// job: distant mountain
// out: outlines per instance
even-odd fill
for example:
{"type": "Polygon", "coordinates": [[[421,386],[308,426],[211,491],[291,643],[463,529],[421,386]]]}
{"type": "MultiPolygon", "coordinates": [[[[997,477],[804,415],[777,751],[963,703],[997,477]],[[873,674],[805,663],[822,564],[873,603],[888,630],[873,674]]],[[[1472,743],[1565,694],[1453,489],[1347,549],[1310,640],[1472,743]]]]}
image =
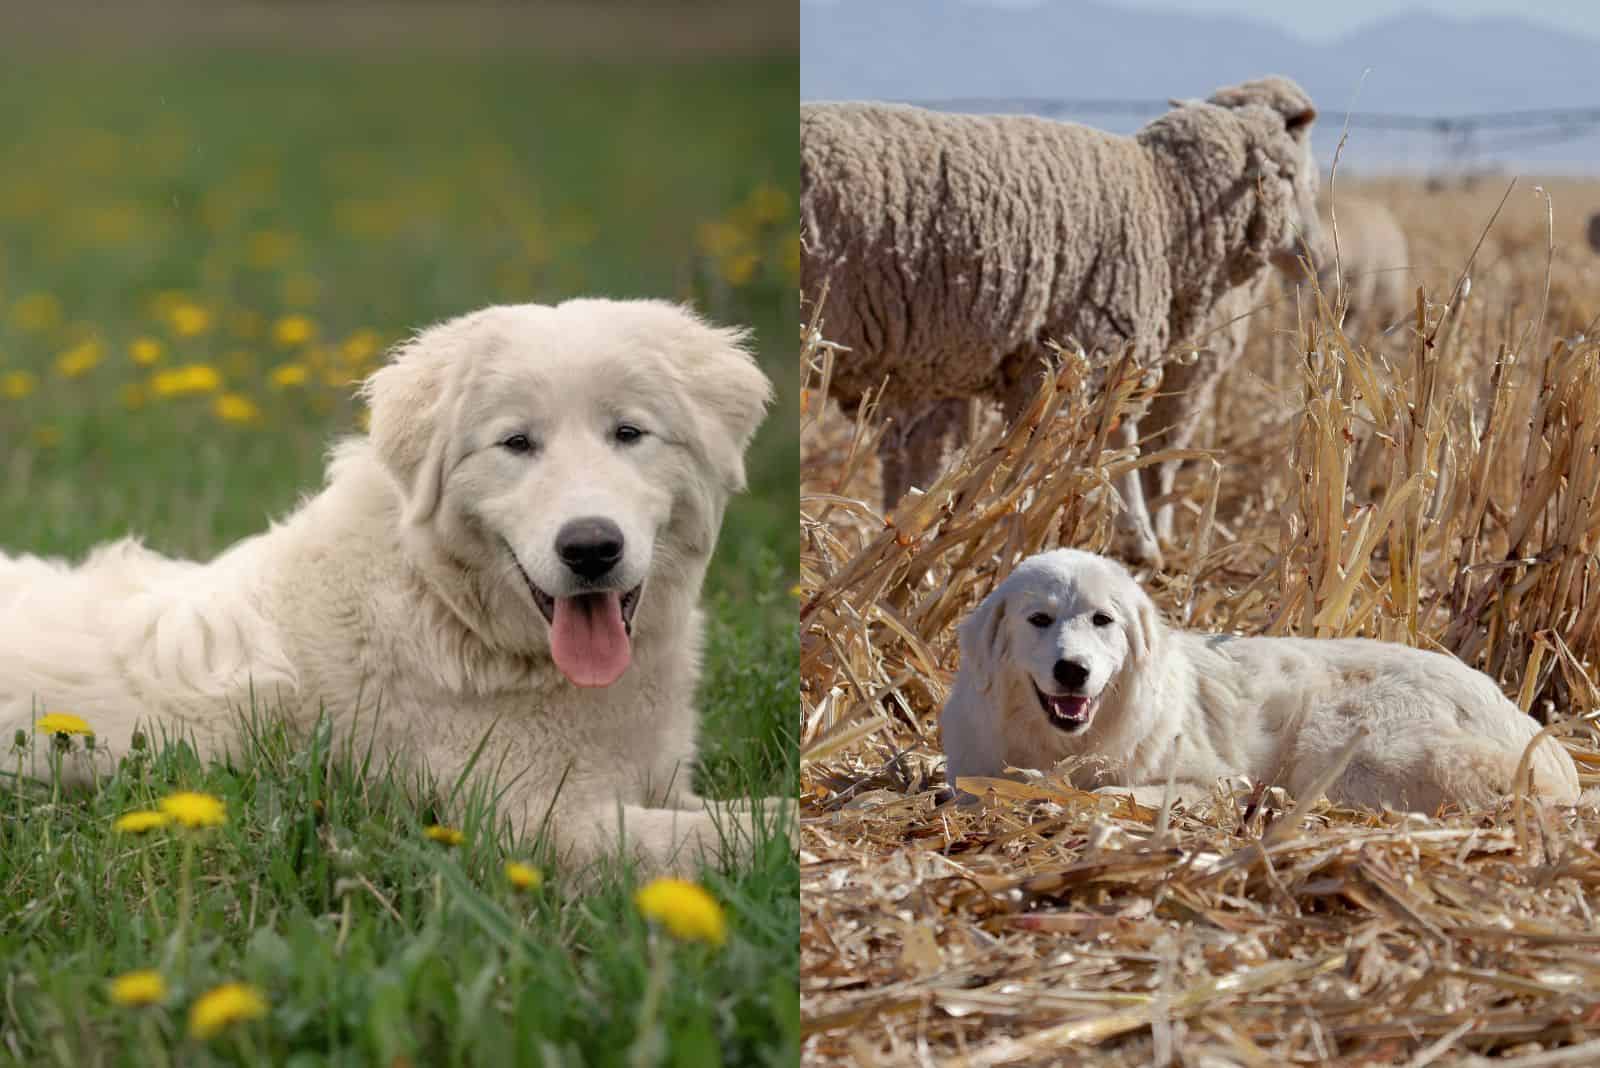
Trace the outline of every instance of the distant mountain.
{"type": "MultiPolygon", "coordinates": [[[[1093,0],[1047,0],[1034,7],[984,5],[968,0],[801,0],[801,94],[803,99],[1073,98],[1151,100],[1205,95],[1214,87],[1269,73],[1285,73],[1300,82],[1320,104],[1319,149],[1330,153],[1345,110],[1407,114],[1451,115],[1537,108],[1600,107],[1600,39],[1577,36],[1514,17],[1457,18],[1415,11],[1397,14],[1328,43],[1314,43],[1245,17],[1116,7],[1093,0]]],[[[1485,130],[1475,143],[1475,158],[1588,169],[1600,165],[1600,132],[1554,144],[1540,144],[1542,133],[1485,130]]],[[[1446,149],[1436,136],[1362,131],[1354,132],[1345,159],[1353,166],[1424,165],[1438,161],[1446,149]]],[[[1084,121],[1114,129],[1132,129],[1141,118],[1085,114],[1084,121]]]]}

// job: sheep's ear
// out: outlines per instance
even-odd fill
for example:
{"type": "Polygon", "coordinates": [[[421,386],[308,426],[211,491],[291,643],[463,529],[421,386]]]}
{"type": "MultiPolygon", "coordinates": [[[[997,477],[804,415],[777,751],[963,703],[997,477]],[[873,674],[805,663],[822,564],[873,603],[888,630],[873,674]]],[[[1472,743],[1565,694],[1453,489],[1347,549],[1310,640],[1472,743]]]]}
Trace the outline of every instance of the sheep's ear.
{"type": "Polygon", "coordinates": [[[367,379],[361,390],[371,414],[369,438],[378,457],[398,484],[403,501],[403,521],[411,526],[429,522],[438,509],[455,436],[455,413],[468,360],[474,316],[468,316],[426,329],[393,349],[386,364],[367,379]]]}
{"type": "Polygon", "coordinates": [[[1269,109],[1277,114],[1287,132],[1296,140],[1303,143],[1309,136],[1310,128],[1318,114],[1311,99],[1300,86],[1291,80],[1280,76],[1270,76],[1234,86],[1219,88],[1209,99],[1210,103],[1234,109],[1261,107],[1269,109]]]}
{"type": "Polygon", "coordinates": [[[1006,592],[1003,584],[988,595],[961,626],[958,632],[962,672],[972,671],[979,692],[986,693],[990,691],[1009,651],[1007,633],[1004,624],[1006,612],[1006,592]]]}

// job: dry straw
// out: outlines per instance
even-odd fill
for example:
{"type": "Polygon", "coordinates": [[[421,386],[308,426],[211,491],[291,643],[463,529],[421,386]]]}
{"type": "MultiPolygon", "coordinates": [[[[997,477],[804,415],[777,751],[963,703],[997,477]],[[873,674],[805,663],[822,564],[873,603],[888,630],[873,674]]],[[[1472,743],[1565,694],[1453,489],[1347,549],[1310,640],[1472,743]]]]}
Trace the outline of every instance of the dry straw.
{"type": "MultiPolygon", "coordinates": [[[[936,718],[957,666],[955,625],[1023,556],[1057,545],[1109,548],[1120,472],[1173,455],[1147,440],[1143,457],[1116,448],[1111,430],[1142,402],[1143,370],[1122,359],[1101,380],[1070,350],[1014,427],[974,418],[970,444],[926,493],[908,496],[888,518],[875,511],[874,419],[846,417],[823,401],[835,359],[818,309],[804,327],[802,543],[802,1004],[807,1062],[879,1064],[1457,1064],[1492,1055],[1509,1064],[1579,1064],[1600,1061],[1600,926],[1589,902],[1600,882],[1596,810],[1546,810],[1518,795],[1495,811],[1412,816],[1351,811],[1246,783],[1220,785],[1207,803],[1160,809],[1071,789],[1056,775],[999,785],[1006,802],[977,813],[943,806],[936,718]]],[[[1177,492],[1181,536],[1161,573],[1142,576],[1173,623],[1242,633],[1373,636],[1451,652],[1490,673],[1574,752],[1586,789],[1600,781],[1595,727],[1600,511],[1600,266],[1581,234],[1600,187],[1456,189],[1437,195],[1397,182],[1366,190],[1391,200],[1413,227],[1415,310],[1385,335],[1346,336],[1332,294],[1289,294],[1257,315],[1249,353],[1219,391],[1211,451],[1193,453],[1177,492]]]]}

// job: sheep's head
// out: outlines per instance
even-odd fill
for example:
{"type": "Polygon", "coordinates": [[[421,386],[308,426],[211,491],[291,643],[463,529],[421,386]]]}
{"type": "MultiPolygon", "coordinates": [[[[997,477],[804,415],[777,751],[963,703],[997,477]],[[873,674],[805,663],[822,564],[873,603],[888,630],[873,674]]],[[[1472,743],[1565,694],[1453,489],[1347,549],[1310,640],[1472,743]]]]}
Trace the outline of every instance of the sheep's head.
{"type": "Polygon", "coordinates": [[[1308,95],[1294,82],[1279,75],[1216,90],[1206,103],[1231,110],[1246,128],[1248,163],[1245,178],[1258,187],[1257,209],[1251,220],[1248,234],[1250,250],[1286,272],[1296,271],[1298,258],[1309,253],[1313,259],[1323,243],[1316,202],[1320,176],[1311,150],[1310,133],[1317,112],[1308,95]]]}

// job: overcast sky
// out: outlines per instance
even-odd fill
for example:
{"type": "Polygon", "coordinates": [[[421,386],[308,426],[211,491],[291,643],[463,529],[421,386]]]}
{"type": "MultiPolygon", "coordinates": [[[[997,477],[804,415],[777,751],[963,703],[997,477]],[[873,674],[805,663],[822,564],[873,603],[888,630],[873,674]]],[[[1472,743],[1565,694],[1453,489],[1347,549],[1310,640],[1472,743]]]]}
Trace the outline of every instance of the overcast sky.
{"type": "MultiPolygon", "coordinates": [[[[1482,15],[1513,15],[1600,40],[1600,0],[1338,0],[1332,3],[1285,3],[1281,0],[1101,0],[1114,5],[1159,10],[1213,11],[1246,16],[1275,24],[1302,37],[1318,41],[1331,39],[1366,24],[1402,11],[1423,9],[1448,13],[1458,18],[1482,15]]],[[[1020,8],[1035,6],[1048,0],[970,0],[975,3],[1020,8]]],[[[807,3],[849,3],[863,0],[803,0],[807,3]]]]}
{"type": "MultiPolygon", "coordinates": [[[[1307,39],[1326,40],[1400,11],[1422,9],[1446,12],[1458,18],[1479,15],[1514,15],[1600,39],[1600,0],[1414,0],[1339,0],[1333,3],[1285,3],[1281,0],[1102,0],[1120,6],[1160,10],[1215,11],[1243,15],[1274,23],[1307,39]]],[[[1043,0],[975,0],[1015,7],[1034,6],[1043,0]]]]}

